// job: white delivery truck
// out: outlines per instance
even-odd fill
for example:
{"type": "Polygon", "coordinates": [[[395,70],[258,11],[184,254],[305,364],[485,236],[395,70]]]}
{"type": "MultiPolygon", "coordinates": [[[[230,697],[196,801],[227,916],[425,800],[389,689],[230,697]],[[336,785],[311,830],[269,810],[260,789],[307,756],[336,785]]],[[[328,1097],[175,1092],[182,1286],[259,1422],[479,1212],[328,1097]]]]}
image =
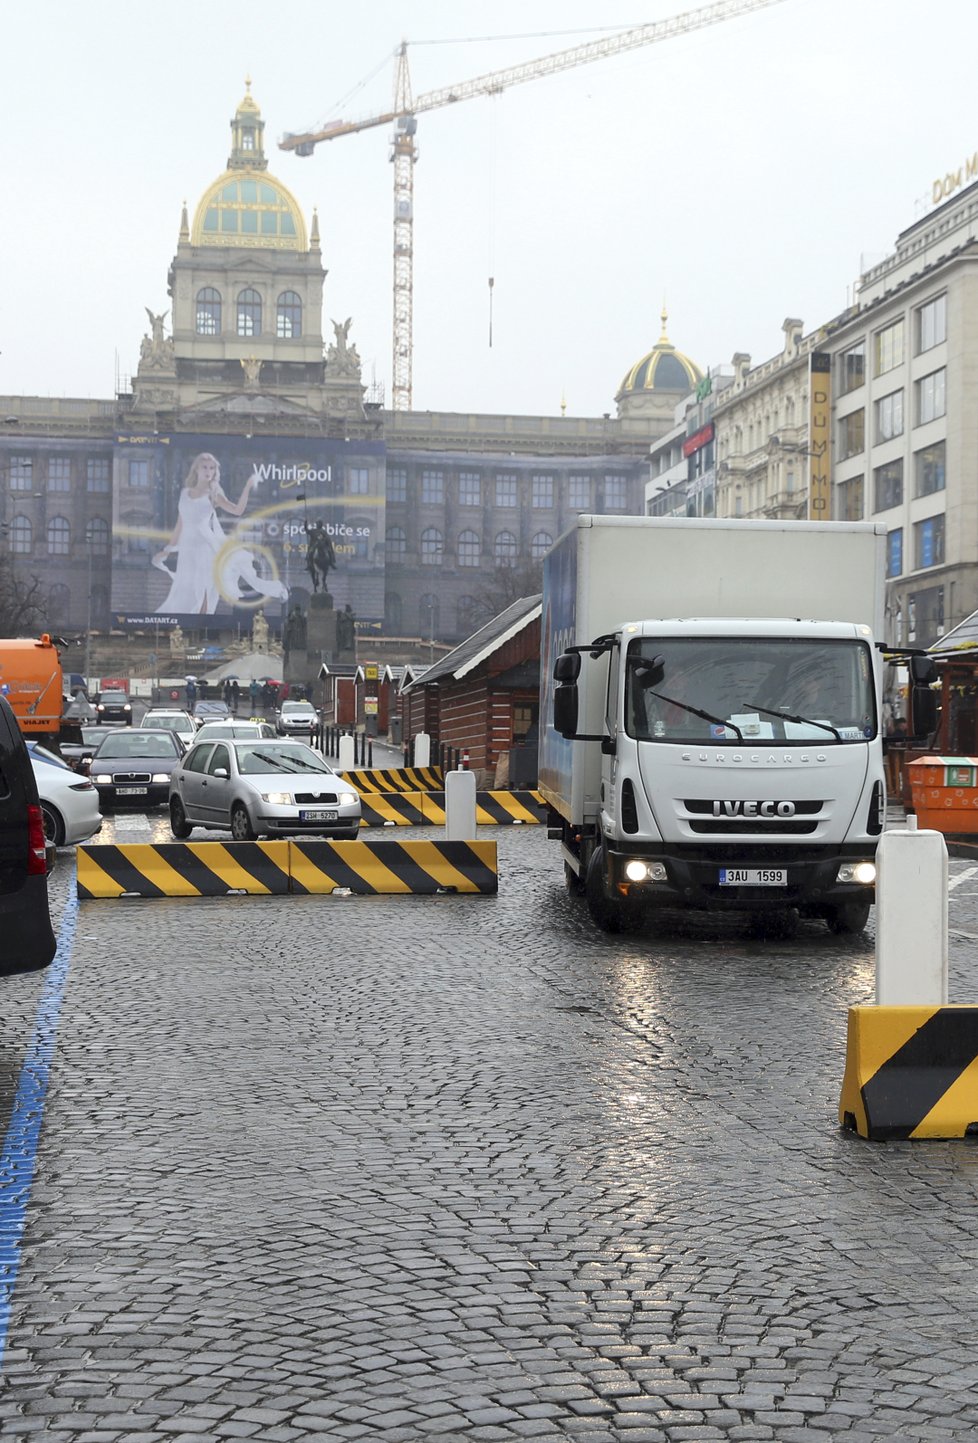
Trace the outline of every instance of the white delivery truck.
{"type": "Polygon", "coordinates": [[[861,932],[874,897],[876,845],[886,817],[881,715],[885,526],[872,524],[581,516],[544,559],[539,783],[550,814],[550,835],[561,841],[568,887],[585,893],[593,919],[614,932],[651,905],[821,916],[833,932],[861,932]]]}

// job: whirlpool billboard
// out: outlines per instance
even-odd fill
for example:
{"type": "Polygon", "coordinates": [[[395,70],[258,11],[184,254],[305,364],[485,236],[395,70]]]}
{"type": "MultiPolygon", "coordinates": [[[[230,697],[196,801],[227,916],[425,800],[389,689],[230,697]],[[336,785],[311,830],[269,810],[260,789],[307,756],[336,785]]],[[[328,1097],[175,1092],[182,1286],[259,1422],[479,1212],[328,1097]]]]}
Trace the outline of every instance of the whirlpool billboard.
{"type": "Polygon", "coordinates": [[[378,443],[203,435],[142,436],[118,435],[114,452],[112,606],[115,623],[122,626],[169,625],[212,631],[250,625],[253,613],[260,608],[274,629],[315,587],[308,554],[311,550],[337,610],[349,605],[361,622],[384,620],[384,547],[385,447],[378,443]]]}

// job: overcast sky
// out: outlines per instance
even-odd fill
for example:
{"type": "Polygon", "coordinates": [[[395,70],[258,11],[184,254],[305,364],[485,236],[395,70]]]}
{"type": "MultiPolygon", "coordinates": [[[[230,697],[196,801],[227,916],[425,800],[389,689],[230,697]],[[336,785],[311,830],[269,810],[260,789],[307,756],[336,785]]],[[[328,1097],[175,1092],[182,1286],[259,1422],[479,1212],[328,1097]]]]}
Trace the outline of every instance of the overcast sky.
{"type": "MultiPolygon", "coordinates": [[[[419,117],[415,197],[414,408],[541,415],[610,413],[624,372],[658,340],[664,298],[670,339],[705,369],[746,350],[758,363],[781,349],[781,320],[797,315],[809,330],[847,306],[861,266],[889,253],[899,232],[931,208],[932,183],[978,151],[974,74],[978,56],[978,5],[969,0],[781,0],[746,16],[419,117]],[[489,347],[489,275],[494,276],[493,345],[489,347]]],[[[604,26],[631,27],[680,13],[682,0],[416,0],[359,7],[319,0],[88,0],[40,0],[5,7],[0,79],[6,176],[0,248],[0,393],[107,397],[136,368],[148,308],[162,312],[184,198],[190,209],[226,165],[232,117],[248,76],[264,118],[269,169],[294,192],[308,219],[318,206],[326,280],[323,333],[348,316],[367,380],[391,390],[392,185],[387,126],[321,145],[308,160],[277,150],[278,136],[333,118],[358,118],[383,111],[391,101],[395,48],[408,39],[415,95],[599,37],[604,26]]]]}

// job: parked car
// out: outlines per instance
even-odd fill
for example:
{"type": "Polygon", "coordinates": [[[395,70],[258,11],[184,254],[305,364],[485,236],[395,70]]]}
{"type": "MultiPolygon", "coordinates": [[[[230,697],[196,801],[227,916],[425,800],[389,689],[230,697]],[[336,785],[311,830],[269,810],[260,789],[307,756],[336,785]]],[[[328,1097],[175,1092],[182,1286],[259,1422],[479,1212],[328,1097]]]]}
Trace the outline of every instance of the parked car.
{"type": "Polygon", "coordinates": [[[230,710],[226,703],[217,699],[199,701],[195,704],[193,715],[197,728],[206,721],[217,720],[222,720],[230,717],[230,710]]]}
{"type": "Polygon", "coordinates": [[[184,754],[184,748],[178,737],[171,731],[136,728],[105,735],[91,762],[90,776],[98,791],[104,808],[120,802],[147,805],[165,804],[168,798],[171,774],[184,754]]]}
{"type": "Polygon", "coordinates": [[[100,830],[102,823],[98,794],[90,779],[80,775],[58,756],[36,743],[28,743],[28,751],[37,787],[45,839],[56,847],[84,842],[100,830]]]}
{"type": "Polygon", "coordinates": [[[187,748],[192,744],[196,735],[196,725],[190,714],[184,710],[176,709],[149,709],[139,721],[139,728],[173,731],[187,748]]]}
{"type": "Polygon", "coordinates": [[[0,953],[0,976],[39,970],[47,966],[55,955],[56,943],[50,918],[47,888],[47,853],[43,818],[35,777],[22,734],[7,700],[0,695],[0,772],[5,784],[0,790],[0,919],[4,943],[0,953]]]}
{"type": "Polygon", "coordinates": [[[60,753],[65,762],[76,771],[84,773],[88,771],[91,758],[106,734],[94,725],[81,725],[78,729],[76,740],[61,740],[59,745],[60,753]]]}
{"type": "Polygon", "coordinates": [[[282,703],[277,716],[277,730],[280,735],[287,736],[303,735],[313,737],[319,729],[320,719],[315,707],[307,700],[287,700],[282,703]]]}
{"type": "Polygon", "coordinates": [[[124,690],[118,689],[106,688],[100,695],[96,706],[97,724],[109,721],[114,722],[121,722],[126,725],[131,724],[132,716],[132,706],[129,696],[124,690]]]}
{"type": "Polygon", "coordinates": [[[215,739],[255,740],[274,739],[277,735],[275,727],[269,722],[231,719],[224,721],[212,721],[204,722],[196,733],[196,740],[215,739]]]}
{"type": "Polygon", "coordinates": [[[348,839],[356,839],[362,818],[359,793],[308,745],[292,740],[217,740],[197,742],[174,770],[169,797],[171,831],[178,840],[187,839],[195,826],[229,830],[235,840],[252,840],[261,835],[307,834],[348,839]]]}

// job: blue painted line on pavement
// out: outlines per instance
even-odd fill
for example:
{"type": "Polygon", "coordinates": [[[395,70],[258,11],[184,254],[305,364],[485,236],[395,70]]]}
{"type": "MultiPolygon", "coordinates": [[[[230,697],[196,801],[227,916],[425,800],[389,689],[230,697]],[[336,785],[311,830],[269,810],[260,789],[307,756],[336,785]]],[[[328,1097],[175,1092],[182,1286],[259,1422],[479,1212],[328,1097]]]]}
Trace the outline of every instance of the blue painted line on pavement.
{"type": "Polygon", "coordinates": [[[77,921],[78,901],[74,887],[62,915],[56,954],[48,969],[36,1016],[34,1030],[20,1074],[11,1117],[0,1159],[0,1369],[3,1361],[15,1287],[19,1269],[26,1214],[34,1174],[57,1026],[68,974],[77,921]]]}

